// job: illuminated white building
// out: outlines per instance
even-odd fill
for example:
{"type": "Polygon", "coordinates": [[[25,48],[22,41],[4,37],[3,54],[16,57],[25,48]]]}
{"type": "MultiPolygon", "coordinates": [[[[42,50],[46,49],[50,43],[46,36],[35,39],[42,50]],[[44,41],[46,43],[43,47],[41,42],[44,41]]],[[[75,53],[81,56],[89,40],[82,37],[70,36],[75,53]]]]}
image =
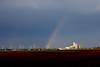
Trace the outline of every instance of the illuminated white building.
{"type": "Polygon", "coordinates": [[[65,49],[69,50],[71,48],[69,47],[65,47],[65,49]]]}
{"type": "Polygon", "coordinates": [[[78,47],[78,43],[77,45],[74,41],[72,45],[70,45],[71,50],[72,49],[78,49],[79,45],[78,47]]]}
{"type": "Polygon", "coordinates": [[[65,50],[76,49],[80,49],[81,47],[81,46],[77,44],[76,44],[74,41],[72,45],[69,46],[71,47],[59,48],[57,49],[61,50],[65,50]]]}

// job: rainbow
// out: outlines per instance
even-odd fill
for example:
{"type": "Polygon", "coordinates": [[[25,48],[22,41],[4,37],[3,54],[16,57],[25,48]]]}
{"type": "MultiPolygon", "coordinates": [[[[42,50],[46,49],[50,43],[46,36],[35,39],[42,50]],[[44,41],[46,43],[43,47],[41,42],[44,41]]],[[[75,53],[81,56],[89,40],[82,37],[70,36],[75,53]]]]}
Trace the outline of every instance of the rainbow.
{"type": "Polygon", "coordinates": [[[56,34],[64,20],[66,16],[66,13],[60,20],[55,28],[48,41],[45,47],[47,49],[49,49],[50,46],[53,41],[54,38],[56,34]]]}

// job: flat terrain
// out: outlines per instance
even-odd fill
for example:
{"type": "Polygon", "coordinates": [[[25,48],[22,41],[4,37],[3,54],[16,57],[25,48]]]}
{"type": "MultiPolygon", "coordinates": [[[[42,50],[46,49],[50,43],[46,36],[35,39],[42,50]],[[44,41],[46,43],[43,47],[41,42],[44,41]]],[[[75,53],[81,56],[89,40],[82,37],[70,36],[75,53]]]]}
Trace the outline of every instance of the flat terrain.
{"type": "Polygon", "coordinates": [[[16,51],[18,52],[14,51],[16,52],[0,52],[0,66],[5,67],[16,67],[14,66],[21,67],[60,67],[58,66],[63,67],[97,67],[99,65],[100,67],[100,50],[75,50],[73,51],[54,51],[56,52],[52,51],[54,52],[50,51],[52,52],[48,51],[21,51],[23,52],[19,51],[20,52],[16,51]]]}

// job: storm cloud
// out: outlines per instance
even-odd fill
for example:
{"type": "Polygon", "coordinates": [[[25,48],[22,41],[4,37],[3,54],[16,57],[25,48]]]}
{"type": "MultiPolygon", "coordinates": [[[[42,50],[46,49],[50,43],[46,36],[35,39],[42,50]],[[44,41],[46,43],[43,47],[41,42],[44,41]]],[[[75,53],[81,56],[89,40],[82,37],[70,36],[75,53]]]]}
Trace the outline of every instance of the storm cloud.
{"type": "Polygon", "coordinates": [[[81,43],[83,47],[94,46],[98,46],[99,42],[96,42],[99,40],[99,36],[100,30],[99,32],[100,26],[99,28],[100,23],[98,22],[100,22],[99,17],[100,19],[100,0],[0,0],[0,43],[5,43],[5,45],[10,45],[13,39],[15,38],[15,41],[16,45],[22,44],[27,46],[30,44],[37,44],[37,46],[44,48],[50,37],[52,33],[58,24],[60,20],[64,15],[65,17],[65,19],[64,19],[62,24],[57,32],[53,42],[51,46],[51,48],[56,48],[66,46],[66,44],[70,44],[71,42],[76,41],[77,43],[81,43]],[[88,45],[89,44],[91,45],[88,45]]]}

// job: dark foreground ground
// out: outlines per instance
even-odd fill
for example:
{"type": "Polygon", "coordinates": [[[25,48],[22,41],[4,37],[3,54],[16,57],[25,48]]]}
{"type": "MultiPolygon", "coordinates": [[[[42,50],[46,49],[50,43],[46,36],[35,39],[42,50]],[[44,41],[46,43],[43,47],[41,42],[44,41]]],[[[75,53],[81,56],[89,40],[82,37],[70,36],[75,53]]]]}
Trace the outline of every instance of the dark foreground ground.
{"type": "Polygon", "coordinates": [[[37,51],[21,52],[0,52],[0,67],[16,67],[14,66],[21,67],[100,67],[100,50],[77,50],[75,51],[71,51],[67,52],[63,51],[57,52],[53,52],[37,51]]]}

